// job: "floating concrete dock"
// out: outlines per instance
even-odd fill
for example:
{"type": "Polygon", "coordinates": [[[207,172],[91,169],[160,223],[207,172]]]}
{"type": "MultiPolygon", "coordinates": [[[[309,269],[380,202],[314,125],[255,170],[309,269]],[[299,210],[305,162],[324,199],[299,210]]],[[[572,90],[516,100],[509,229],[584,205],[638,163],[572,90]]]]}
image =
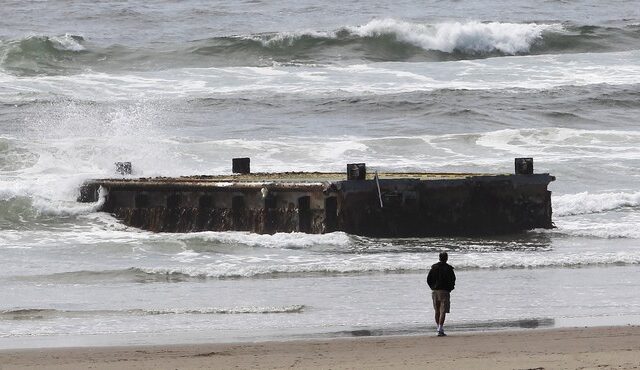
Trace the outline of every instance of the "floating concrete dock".
{"type": "MultiPolygon", "coordinates": [[[[546,188],[555,178],[548,174],[533,174],[533,163],[531,159],[516,159],[516,174],[420,173],[367,173],[365,164],[349,164],[345,173],[296,172],[276,173],[249,173],[248,159],[234,162],[234,171],[243,173],[221,176],[195,176],[171,178],[113,178],[87,181],[80,189],[79,202],[97,202],[101,193],[106,198],[100,210],[112,214],[126,225],[156,232],[228,231],[233,230],[267,234],[279,232],[300,232],[317,234],[339,231],[357,235],[379,237],[408,237],[462,235],[491,235],[517,232],[537,228],[552,228],[551,192],[546,188]]],[[[118,163],[121,173],[123,165],[118,163]]]]}

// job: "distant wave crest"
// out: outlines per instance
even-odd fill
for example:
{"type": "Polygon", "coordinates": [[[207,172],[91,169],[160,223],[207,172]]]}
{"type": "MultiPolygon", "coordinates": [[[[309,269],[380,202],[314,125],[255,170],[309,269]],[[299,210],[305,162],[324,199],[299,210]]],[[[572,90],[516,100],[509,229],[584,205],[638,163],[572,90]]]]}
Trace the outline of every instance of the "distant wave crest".
{"type": "MultiPolygon", "coordinates": [[[[429,264],[421,258],[410,258],[408,262],[391,261],[382,259],[366,261],[329,261],[325,263],[252,266],[235,266],[231,269],[224,268],[218,269],[211,266],[192,268],[168,270],[162,269],[145,269],[146,273],[159,275],[172,274],[181,274],[185,276],[200,276],[200,278],[241,278],[319,275],[341,275],[379,273],[405,273],[425,270],[429,264]]],[[[495,269],[547,268],[552,267],[580,267],[610,265],[631,265],[640,264],[640,257],[632,254],[618,254],[553,257],[544,255],[536,256],[525,256],[516,253],[507,255],[501,255],[499,259],[490,253],[483,255],[476,253],[465,255],[457,256],[456,270],[495,269]]]]}
{"type": "MultiPolygon", "coordinates": [[[[406,55],[412,47],[425,51],[435,51],[445,53],[455,53],[462,57],[484,56],[494,53],[509,55],[528,53],[534,43],[542,39],[544,33],[548,31],[562,31],[563,27],[558,24],[543,24],[529,23],[525,24],[493,22],[487,23],[471,21],[465,23],[457,22],[450,22],[431,24],[412,23],[393,19],[379,19],[360,26],[346,26],[335,31],[328,32],[306,31],[257,35],[252,35],[244,38],[258,41],[267,48],[296,51],[305,49],[310,51],[327,45],[344,47],[357,44],[373,51],[375,47],[380,51],[385,49],[389,52],[395,52],[397,56],[406,55]]],[[[378,60],[384,55],[367,54],[378,60]]]]}
{"type": "Polygon", "coordinates": [[[374,19],[365,24],[344,26],[331,30],[304,30],[238,35],[226,35],[190,41],[177,45],[169,41],[146,47],[132,47],[122,43],[111,45],[87,45],[83,36],[69,34],[49,36],[45,35],[29,36],[21,39],[0,41],[0,69],[19,75],[38,75],[77,74],[87,70],[120,71],[201,67],[270,66],[274,63],[291,64],[323,64],[398,61],[426,61],[431,62],[532,54],[621,51],[640,48],[640,35],[634,25],[620,28],[552,23],[522,23],[470,21],[464,22],[418,23],[394,19],[374,19]]]}
{"type": "Polygon", "coordinates": [[[289,305],[291,306],[271,307],[261,307],[255,306],[220,308],[215,307],[195,308],[155,309],[133,309],[111,310],[63,310],[43,308],[20,308],[4,310],[0,311],[0,320],[41,320],[59,318],[80,318],[84,317],[125,316],[169,315],[201,315],[224,314],[276,314],[301,313],[305,310],[305,305],[289,305]]]}
{"type": "Polygon", "coordinates": [[[83,46],[84,39],[82,36],[69,34],[51,36],[41,35],[31,35],[21,39],[0,42],[0,68],[5,69],[22,74],[49,74],[52,72],[61,72],[64,68],[64,64],[69,62],[70,56],[76,53],[83,52],[87,49],[83,46]]]}
{"type": "MultiPolygon", "coordinates": [[[[172,263],[159,266],[138,266],[122,269],[100,271],[86,270],[61,272],[50,274],[12,277],[18,281],[46,283],[81,284],[117,284],[124,283],[151,284],[172,284],[188,282],[199,282],[211,279],[266,278],[285,278],[295,276],[319,276],[354,275],[388,273],[407,273],[424,272],[433,262],[436,252],[428,253],[409,250],[403,253],[395,252],[384,252],[372,254],[352,253],[309,253],[290,259],[263,257],[255,259],[247,259],[240,256],[228,255],[220,260],[212,263],[207,259],[195,259],[187,263],[172,263]]],[[[443,246],[437,250],[449,250],[455,257],[455,267],[459,270],[576,267],[615,265],[640,265],[640,255],[631,251],[620,251],[572,253],[550,253],[549,245],[543,242],[550,233],[573,234],[585,228],[569,226],[553,230],[542,230],[531,233],[534,240],[538,234],[541,243],[538,248],[513,249],[508,251],[478,242],[462,250],[454,243],[447,247],[443,246]]]]}
{"type": "Polygon", "coordinates": [[[426,50],[436,50],[448,53],[456,51],[467,54],[482,54],[494,52],[499,52],[510,55],[529,52],[533,43],[542,38],[543,32],[548,31],[562,31],[561,25],[503,23],[497,22],[485,23],[474,21],[463,23],[458,22],[442,23],[427,25],[404,22],[391,19],[385,20],[374,20],[363,26],[346,28],[352,33],[363,37],[375,37],[387,35],[393,35],[398,41],[405,42],[422,48],[426,50]]]}
{"type": "Polygon", "coordinates": [[[85,47],[81,44],[84,42],[84,38],[79,35],[65,34],[64,35],[54,36],[30,36],[12,43],[11,44],[15,49],[19,49],[24,52],[31,52],[36,53],[49,52],[53,50],[64,52],[68,51],[73,52],[85,51],[85,47]]]}
{"type": "MultiPolygon", "coordinates": [[[[433,256],[427,255],[406,254],[395,258],[385,256],[342,258],[327,257],[320,260],[301,262],[293,264],[281,263],[248,264],[226,263],[218,265],[208,265],[143,268],[131,268],[127,270],[97,273],[84,271],[64,273],[64,276],[47,276],[23,278],[22,279],[51,282],[60,279],[67,283],[75,283],[91,281],[132,281],[138,283],[176,283],[212,279],[272,278],[298,276],[351,275],[386,273],[406,273],[424,271],[432,262],[433,256]]],[[[607,253],[554,255],[542,252],[526,253],[505,253],[488,250],[484,252],[466,253],[456,255],[456,270],[542,268],[604,266],[609,265],[640,265],[640,256],[630,253],[607,253]]]]}
{"type": "MultiPolygon", "coordinates": [[[[203,40],[204,45],[194,51],[213,54],[224,50],[239,49],[261,53],[265,56],[301,58],[328,50],[341,49],[339,55],[378,61],[416,58],[422,61],[456,60],[491,56],[537,54],[587,51],[591,52],[621,50],[627,50],[629,45],[640,43],[640,38],[635,28],[630,26],[625,28],[568,25],[557,23],[522,23],[470,21],[464,22],[417,23],[393,19],[375,19],[363,25],[346,26],[330,31],[308,30],[222,37],[203,40]]],[[[336,52],[329,54],[335,57],[336,52]]]]}

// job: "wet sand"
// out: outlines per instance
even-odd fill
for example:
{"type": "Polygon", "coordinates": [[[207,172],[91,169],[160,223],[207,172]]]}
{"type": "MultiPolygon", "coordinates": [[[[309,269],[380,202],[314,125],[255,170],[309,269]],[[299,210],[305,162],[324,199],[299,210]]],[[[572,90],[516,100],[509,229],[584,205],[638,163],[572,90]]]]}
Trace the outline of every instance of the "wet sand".
{"type": "Polygon", "coordinates": [[[6,350],[0,351],[0,369],[71,369],[230,369],[265,368],[340,369],[344,368],[391,369],[472,369],[598,369],[605,368],[640,369],[640,326],[529,330],[473,333],[450,333],[448,337],[439,338],[433,335],[346,338],[273,342],[150,346],[66,348],[6,350]]]}

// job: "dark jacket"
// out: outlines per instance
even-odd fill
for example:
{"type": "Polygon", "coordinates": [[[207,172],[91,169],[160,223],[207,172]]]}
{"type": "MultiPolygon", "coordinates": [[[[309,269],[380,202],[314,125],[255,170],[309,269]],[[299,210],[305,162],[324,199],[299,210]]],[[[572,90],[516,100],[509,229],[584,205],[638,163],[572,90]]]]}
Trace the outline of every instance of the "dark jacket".
{"type": "Polygon", "coordinates": [[[438,262],[432,266],[428,274],[427,281],[429,287],[433,290],[445,290],[450,292],[454,289],[456,277],[454,272],[453,267],[444,262],[438,262]]]}

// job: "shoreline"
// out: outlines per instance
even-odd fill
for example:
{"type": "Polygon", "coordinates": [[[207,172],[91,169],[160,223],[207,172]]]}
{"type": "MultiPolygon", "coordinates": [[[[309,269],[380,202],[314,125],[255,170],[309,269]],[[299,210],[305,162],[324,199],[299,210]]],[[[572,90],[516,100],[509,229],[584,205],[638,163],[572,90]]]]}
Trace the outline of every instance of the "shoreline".
{"type": "Polygon", "coordinates": [[[441,369],[478,368],[510,369],[519,368],[547,368],[614,367],[627,369],[640,368],[640,325],[621,326],[540,329],[455,333],[441,339],[433,335],[377,336],[342,338],[255,342],[87,347],[16,349],[0,350],[0,369],[85,369],[91,367],[111,369],[143,369],[170,368],[174,369],[227,368],[422,368],[437,367],[441,369]]]}

